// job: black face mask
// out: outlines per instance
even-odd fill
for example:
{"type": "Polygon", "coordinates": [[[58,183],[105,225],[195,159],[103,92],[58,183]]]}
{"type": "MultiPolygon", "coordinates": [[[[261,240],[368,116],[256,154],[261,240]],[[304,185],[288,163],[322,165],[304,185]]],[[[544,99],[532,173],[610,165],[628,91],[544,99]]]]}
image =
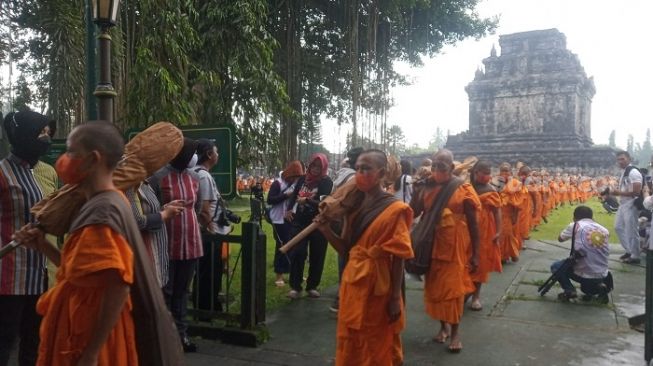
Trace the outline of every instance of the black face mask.
{"type": "Polygon", "coordinates": [[[50,136],[45,135],[39,137],[31,142],[32,143],[19,144],[13,147],[13,153],[18,157],[28,162],[32,167],[38,162],[39,158],[45,155],[49,150],[52,144],[50,136]]]}

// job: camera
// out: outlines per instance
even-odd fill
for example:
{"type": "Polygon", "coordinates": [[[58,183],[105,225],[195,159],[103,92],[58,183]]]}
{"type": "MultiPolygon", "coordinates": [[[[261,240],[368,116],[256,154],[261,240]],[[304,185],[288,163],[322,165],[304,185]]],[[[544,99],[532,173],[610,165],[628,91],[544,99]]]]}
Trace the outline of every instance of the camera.
{"type": "Polygon", "coordinates": [[[262,202],[265,200],[264,197],[264,192],[262,186],[260,182],[257,182],[251,189],[251,195],[256,199],[257,199],[262,202]]]}
{"type": "Polygon", "coordinates": [[[218,220],[218,225],[223,226],[227,226],[231,223],[238,224],[241,222],[241,217],[235,214],[230,210],[223,208],[223,209],[220,214],[218,220]]]}

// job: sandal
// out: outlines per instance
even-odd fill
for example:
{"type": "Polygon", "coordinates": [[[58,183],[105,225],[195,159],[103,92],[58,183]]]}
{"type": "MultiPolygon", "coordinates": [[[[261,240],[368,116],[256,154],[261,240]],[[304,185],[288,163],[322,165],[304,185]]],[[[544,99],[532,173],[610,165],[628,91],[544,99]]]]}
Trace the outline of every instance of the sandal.
{"type": "Polygon", "coordinates": [[[452,343],[450,343],[447,349],[451,353],[457,354],[461,352],[463,348],[462,345],[463,344],[459,341],[458,340],[457,345],[455,345],[452,343]]]}
{"type": "Polygon", "coordinates": [[[285,285],[285,281],[282,279],[275,281],[276,288],[277,287],[284,287],[285,285]]]}

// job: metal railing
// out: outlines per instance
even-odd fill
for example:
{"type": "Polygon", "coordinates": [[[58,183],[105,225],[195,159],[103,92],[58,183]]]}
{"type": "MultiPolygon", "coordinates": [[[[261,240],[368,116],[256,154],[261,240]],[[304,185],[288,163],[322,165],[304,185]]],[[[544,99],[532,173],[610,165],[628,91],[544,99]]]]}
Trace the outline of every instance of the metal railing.
{"type": "MultiPolygon", "coordinates": [[[[258,222],[242,222],[242,235],[224,235],[214,234],[204,235],[212,241],[209,252],[204,254],[214,258],[216,250],[220,254],[223,243],[234,244],[240,244],[239,252],[234,261],[233,268],[229,264],[227,273],[221,281],[225,286],[225,294],[222,308],[212,300],[219,297],[214,292],[213,282],[209,287],[211,303],[209,309],[197,309],[198,299],[202,290],[206,291],[206,286],[201,290],[196,277],[193,297],[195,306],[188,311],[190,316],[196,320],[189,324],[189,334],[210,339],[219,339],[226,343],[230,343],[248,346],[257,346],[267,339],[267,331],[265,326],[266,282],[266,237],[258,222]],[[240,290],[240,308],[238,313],[231,313],[229,303],[232,298],[231,294],[232,284],[239,265],[241,285],[240,290]],[[219,324],[213,320],[223,321],[219,324]]],[[[215,263],[210,261],[211,268],[209,273],[213,275],[215,263]]],[[[231,257],[227,256],[228,263],[231,264],[231,257]]]]}

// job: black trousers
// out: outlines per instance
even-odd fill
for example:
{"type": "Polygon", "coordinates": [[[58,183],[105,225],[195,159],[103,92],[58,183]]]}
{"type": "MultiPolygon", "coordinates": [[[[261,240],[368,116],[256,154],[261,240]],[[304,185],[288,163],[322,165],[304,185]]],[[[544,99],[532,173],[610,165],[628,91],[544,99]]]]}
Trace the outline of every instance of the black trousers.
{"type": "Polygon", "coordinates": [[[188,323],[186,319],[188,302],[189,287],[197,266],[197,259],[191,259],[189,260],[171,260],[169,268],[169,281],[163,289],[166,303],[174,319],[181,339],[183,340],[187,335],[188,323]]]}
{"type": "Polygon", "coordinates": [[[202,234],[202,239],[204,252],[204,256],[199,259],[198,264],[198,271],[196,293],[194,297],[195,301],[195,305],[197,309],[212,311],[222,311],[222,305],[219,301],[219,294],[222,288],[223,265],[222,254],[222,242],[216,242],[211,239],[209,235],[202,234]]]}
{"type": "MultiPolygon", "coordinates": [[[[310,290],[317,289],[321,281],[328,243],[323,234],[316,229],[305,239],[294,247],[289,254],[291,265],[289,279],[290,286],[293,290],[302,291],[302,286],[304,269],[307,256],[309,261],[309,267],[308,276],[306,282],[306,291],[310,290]]],[[[293,226],[291,237],[293,237],[305,227],[293,226]]]]}
{"type": "Polygon", "coordinates": [[[8,365],[11,351],[15,343],[17,337],[20,339],[19,347],[18,362],[20,366],[28,366],[35,365],[38,356],[39,336],[39,331],[41,320],[41,316],[36,313],[36,305],[39,295],[0,295],[0,366],[4,366],[8,365]]]}

